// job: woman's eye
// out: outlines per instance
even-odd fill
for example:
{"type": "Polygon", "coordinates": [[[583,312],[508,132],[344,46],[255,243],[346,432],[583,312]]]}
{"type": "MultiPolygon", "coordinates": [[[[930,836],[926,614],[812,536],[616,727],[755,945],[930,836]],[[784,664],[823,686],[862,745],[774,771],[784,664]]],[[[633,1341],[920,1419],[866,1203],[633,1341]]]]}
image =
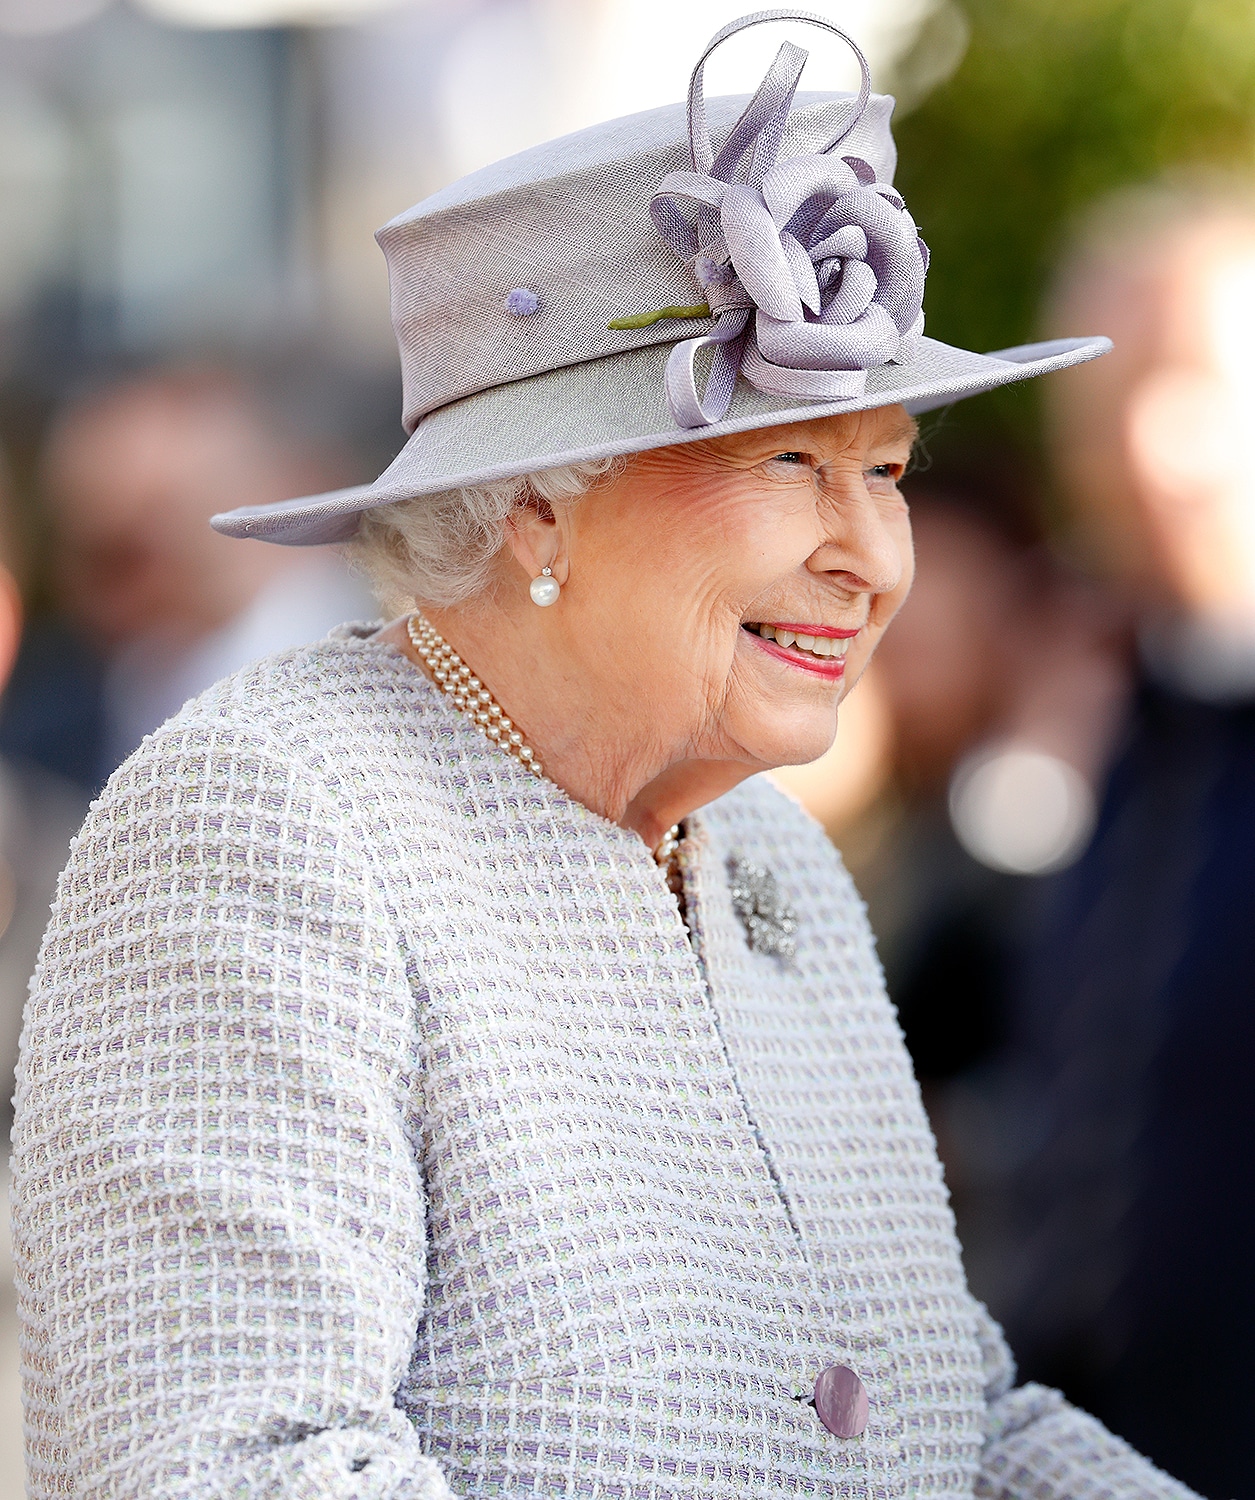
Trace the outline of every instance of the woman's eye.
{"type": "Polygon", "coordinates": [[[804,456],[799,452],[786,452],[775,455],[773,461],[801,465],[804,461],[804,456]]]}
{"type": "Polygon", "coordinates": [[[866,471],[868,477],[887,480],[891,482],[897,481],[897,466],[892,464],[881,464],[866,471]]]}

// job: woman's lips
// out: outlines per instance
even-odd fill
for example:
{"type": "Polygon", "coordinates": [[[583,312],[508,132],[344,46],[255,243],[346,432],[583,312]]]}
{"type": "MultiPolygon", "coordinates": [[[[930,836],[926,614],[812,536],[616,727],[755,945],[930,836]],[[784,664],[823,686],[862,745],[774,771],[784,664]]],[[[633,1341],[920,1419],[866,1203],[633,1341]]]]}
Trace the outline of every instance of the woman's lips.
{"type": "Polygon", "coordinates": [[[766,628],[778,633],[782,631],[819,638],[839,640],[851,640],[859,633],[859,628],[839,628],[803,623],[799,624],[784,622],[767,622],[767,624],[760,623],[750,628],[760,631],[766,628]]]}
{"type": "Polygon", "coordinates": [[[857,629],[842,630],[823,626],[750,623],[743,627],[758,647],[791,666],[830,682],[841,681],[845,672],[845,656],[849,642],[859,633],[857,629]]]}

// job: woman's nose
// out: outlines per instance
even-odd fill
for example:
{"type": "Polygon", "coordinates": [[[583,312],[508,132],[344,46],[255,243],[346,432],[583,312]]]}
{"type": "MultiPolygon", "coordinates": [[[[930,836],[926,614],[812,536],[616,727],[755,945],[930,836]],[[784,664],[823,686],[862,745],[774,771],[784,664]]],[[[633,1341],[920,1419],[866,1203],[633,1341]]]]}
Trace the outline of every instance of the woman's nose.
{"type": "Polygon", "coordinates": [[[872,494],[860,476],[832,495],[825,512],[827,538],[810,558],[808,565],[814,572],[847,574],[851,588],[874,594],[891,593],[902,580],[904,563],[900,547],[885,512],[886,499],[872,494]]]}

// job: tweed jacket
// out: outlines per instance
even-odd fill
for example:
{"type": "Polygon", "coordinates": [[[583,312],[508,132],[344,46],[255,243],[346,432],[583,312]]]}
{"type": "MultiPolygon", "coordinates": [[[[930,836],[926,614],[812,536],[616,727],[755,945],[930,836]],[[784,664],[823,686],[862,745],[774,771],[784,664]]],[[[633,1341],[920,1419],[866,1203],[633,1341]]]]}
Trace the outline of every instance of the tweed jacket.
{"type": "Polygon", "coordinates": [[[689,934],[649,850],[489,744],[400,653],[351,631],[247,669],[186,706],[114,775],[74,845],[31,992],[17,1099],[15,1200],[30,1486],[33,1497],[429,1500],[470,1497],[956,1497],[1184,1500],[1189,1494],[1051,1391],[1013,1385],[1002,1337],[967,1290],[939,1164],[858,896],[822,831],[785,797],[755,780],[691,818],[683,858],[689,934]],[[728,861],[736,855],[769,868],[799,918],[793,959],[753,951],[729,893],[728,861]],[[867,1389],[871,1416],[860,1437],[833,1437],[807,1402],[817,1375],[833,1363],[851,1367],[867,1389]]]}

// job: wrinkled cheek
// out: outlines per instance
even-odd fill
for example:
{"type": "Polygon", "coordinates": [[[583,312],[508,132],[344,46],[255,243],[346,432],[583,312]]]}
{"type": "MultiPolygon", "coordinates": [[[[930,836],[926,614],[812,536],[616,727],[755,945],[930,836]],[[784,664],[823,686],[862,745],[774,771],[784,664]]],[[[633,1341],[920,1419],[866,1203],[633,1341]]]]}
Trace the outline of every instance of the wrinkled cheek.
{"type": "Polygon", "coordinates": [[[746,711],[761,712],[765,694],[770,695],[774,689],[767,675],[770,664],[764,653],[756,647],[745,632],[738,632],[739,638],[727,664],[721,691],[722,701],[726,711],[740,714],[746,711]]]}
{"type": "Polygon", "coordinates": [[[909,595],[914,579],[914,557],[908,532],[905,545],[898,545],[902,563],[902,571],[899,583],[891,592],[874,596],[869,613],[869,628],[877,640],[887,629],[909,595]]]}
{"type": "Polygon", "coordinates": [[[698,677],[703,711],[708,717],[722,714],[737,695],[738,685],[743,678],[746,670],[747,645],[743,645],[739,638],[742,634],[738,625],[732,637],[726,640],[722,632],[709,642],[709,649],[703,659],[698,677]]]}
{"type": "Polygon", "coordinates": [[[869,632],[876,641],[889,627],[909,595],[909,582],[895,589],[892,593],[880,596],[875,600],[869,614],[869,632]]]}
{"type": "Polygon", "coordinates": [[[847,655],[842,697],[847,696],[863,674],[884,635],[884,628],[880,627],[867,632],[853,643],[847,655]]]}
{"type": "Polygon", "coordinates": [[[640,621],[640,627],[618,646],[620,669],[632,678],[637,699],[644,704],[651,717],[668,720],[674,732],[684,732],[703,719],[722,699],[734,655],[730,648],[692,619],[685,619],[674,611],[655,610],[640,621]]]}

